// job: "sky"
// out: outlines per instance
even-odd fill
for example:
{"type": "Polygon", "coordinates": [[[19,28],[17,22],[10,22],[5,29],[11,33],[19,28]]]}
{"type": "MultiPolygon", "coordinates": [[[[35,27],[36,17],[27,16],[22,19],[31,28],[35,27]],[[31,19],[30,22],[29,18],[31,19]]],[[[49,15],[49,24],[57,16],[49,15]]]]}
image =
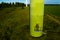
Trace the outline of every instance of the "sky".
{"type": "MultiPolygon", "coordinates": [[[[0,0],[0,4],[2,2],[9,2],[7,3],[14,2],[19,2],[26,3],[26,1],[24,0],[0,0]]],[[[28,0],[28,4],[31,2],[28,0]]]]}
{"type": "MultiPolygon", "coordinates": [[[[47,4],[60,4],[60,0],[44,0],[44,3],[47,4]]],[[[26,3],[25,0],[0,0],[0,4],[2,2],[19,2],[26,3]]],[[[29,0],[28,1],[28,5],[30,3],[29,0]]],[[[36,0],[36,1],[37,1],[38,0],[36,0]]]]}
{"type": "Polygon", "coordinates": [[[45,4],[60,4],[60,0],[45,0],[45,4]]]}

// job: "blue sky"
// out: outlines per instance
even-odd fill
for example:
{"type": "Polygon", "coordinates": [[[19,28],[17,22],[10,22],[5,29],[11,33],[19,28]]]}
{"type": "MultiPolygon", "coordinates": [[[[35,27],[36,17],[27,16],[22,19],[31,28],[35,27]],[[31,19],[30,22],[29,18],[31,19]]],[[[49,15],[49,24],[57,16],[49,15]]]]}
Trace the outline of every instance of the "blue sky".
{"type": "MultiPolygon", "coordinates": [[[[45,4],[60,4],[60,0],[45,0],[45,2],[44,0],[45,4]]],[[[0,0],[0,2],[21,2],[25,3],[25,0],[0,0]]],[[[29,0],[28,0],[28,4],[29,2],[29,0]]],[[[38,0],[36,0],[36,1],[37,1],[38,0]]]]}
{"type": "MultiPolygon", "coordinates": [[[[0,4],[2,2],[9,2],[7,3],[12,2],[19,2],[26,3],[25,0],[0,0],[0,4]]],[[[29,2],[29,0],[28,0],[28,4],[29,2]]]]}
{"type": "Polygon", "coordinates": [[[60,0],[45,0],[45,4],[60,4],[60,0]]]}

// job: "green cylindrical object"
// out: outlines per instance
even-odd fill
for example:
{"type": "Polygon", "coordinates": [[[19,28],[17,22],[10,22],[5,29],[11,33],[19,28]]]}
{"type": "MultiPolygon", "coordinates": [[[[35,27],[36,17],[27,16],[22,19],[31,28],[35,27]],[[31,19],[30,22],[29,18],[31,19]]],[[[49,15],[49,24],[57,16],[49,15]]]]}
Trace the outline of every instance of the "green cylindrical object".
{"type": "Polygon", "coordinates": [[[44,0],[30,0],[30,32],[31,36],[36,37],[40,37],[44,34],[40,31],[43,31],[43,22],[44,10],[44,0]]]}

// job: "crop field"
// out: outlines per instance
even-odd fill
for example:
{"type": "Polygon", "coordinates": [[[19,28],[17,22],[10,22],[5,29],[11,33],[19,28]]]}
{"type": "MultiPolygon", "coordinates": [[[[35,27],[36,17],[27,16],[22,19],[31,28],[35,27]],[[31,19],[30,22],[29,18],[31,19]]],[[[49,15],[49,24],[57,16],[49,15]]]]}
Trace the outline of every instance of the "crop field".
{"type": "Polygon", "coordinates": [[[46,5],[48,6],[45,5],[45,13],[49,13],[54,15],[60,17],[60,5],[54,5],[50,6],[46,5]]]}
{"type": "Polygon", "coordinates": [[[21,7],[13,7],[5,8],[1,10],[0,11],[0,40],[60,40],[60,15],[59,17],[60,12],[59,9],[60,11],[60,6],[45,6],[45,8],[44,12],[45,10],[44,14],[45,12],[44,19],[44,30],[43,31],[47,34],[43,34],[41,37],[35,38],[31,36],[30,37],[30,32],[29,19],[29,13],[30,15],[29,11],[29,7],[26,8],[26,6],[23,10],[21,7]]]}

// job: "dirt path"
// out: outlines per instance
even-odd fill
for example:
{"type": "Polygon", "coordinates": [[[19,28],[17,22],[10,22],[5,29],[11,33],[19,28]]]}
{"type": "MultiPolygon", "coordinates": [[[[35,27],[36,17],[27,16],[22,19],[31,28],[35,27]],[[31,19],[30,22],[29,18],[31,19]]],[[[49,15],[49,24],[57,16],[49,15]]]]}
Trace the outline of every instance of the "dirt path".
{"type": "Polygon", "coordinates": [[[60,21],[57,19],[48,14],[46,16],[51,20],[59,24],[60,26],[60,21]]]}

